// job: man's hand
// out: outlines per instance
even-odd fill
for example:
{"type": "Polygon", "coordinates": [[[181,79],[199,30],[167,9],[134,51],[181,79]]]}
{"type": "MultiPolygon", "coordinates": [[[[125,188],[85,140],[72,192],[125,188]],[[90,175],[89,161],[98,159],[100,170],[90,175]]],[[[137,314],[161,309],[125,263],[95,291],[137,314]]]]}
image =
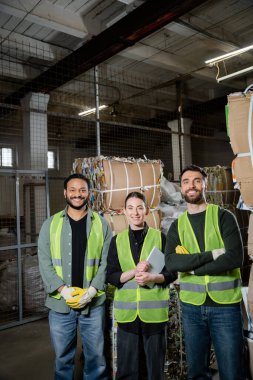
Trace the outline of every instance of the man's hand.
{"type": "Polygon", "coordinates": [[[71,299],[73,298],[72,294],[74,291],[75,290],[74,287],[69,287],[65,285],[64,285],[60,292],[60,295],[66,300],[71,299]]]}
{"type": "Polygon", "coordinates": [[[212,250],[213,261],[214,260],[216,260],[219,256],[224,254],[225,252],[225,248],[220,248],[212,250]]]}
{"type": "Polygon", "coordinates": [[[135,276],[135,279],[138,285],[143,286],[144,286],[151,282],[154,282],[154,275],[148,272],[137,272],[135,276]]]}
{"type": "Polygon", "coordinates": [[[148,272],[148,271],[150,267],[150,263],[147,261],[141,261],[137,264],[136,269],[136,271],[139,272],[148,272]]]}
{"type": "Polygon", "coordinates": [[[97,291],[98,290],[91,286],[87,289],[84,289],[76,287],[74,287],[74,291],[72,294],[73,298],[72,299],[67,301],[68,306],[75,309],[79,309],[84,308],[90,301],[91,303],[92,298],[96,295],[97,291]]]}

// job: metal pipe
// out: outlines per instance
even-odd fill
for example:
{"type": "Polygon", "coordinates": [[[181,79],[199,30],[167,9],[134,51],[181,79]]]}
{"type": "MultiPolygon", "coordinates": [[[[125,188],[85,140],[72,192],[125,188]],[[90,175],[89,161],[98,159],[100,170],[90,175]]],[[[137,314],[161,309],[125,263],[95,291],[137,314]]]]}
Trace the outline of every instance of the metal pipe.
{"type": "Polygon", "coordinates": [[[98,68],[96,65],[94,68],[95,90],[95,104],[96,110],[95,114],[96,120],[96,142],[97,152],[97,156],[100,156],[101,152],[100,137],[100,124],[99,105],[99,77],[98,68]]]}
{"type": "Polygon", "coordinates": [[[178,138],[179,146],[179,150],[180,168],[180,173],[182,170],[182,140],[181,142],[182,136],[182,83],[181,81],[177,81],[176,83],[176,87],[177,105],[177,114],[178,124],[178,128],[179,140],[178,138]]]}
{"type": "Polygon", "coordinates": [[[18,275],[18,305],[19,321],[23,321],[23,309],[22,288],[23,290],[22,281],[22,257],[21,244],[20,217],[20,177],[18,173],[16,173],[16,219],[17,241],[17,261],[18,269],[17,267],[18,275]]]}

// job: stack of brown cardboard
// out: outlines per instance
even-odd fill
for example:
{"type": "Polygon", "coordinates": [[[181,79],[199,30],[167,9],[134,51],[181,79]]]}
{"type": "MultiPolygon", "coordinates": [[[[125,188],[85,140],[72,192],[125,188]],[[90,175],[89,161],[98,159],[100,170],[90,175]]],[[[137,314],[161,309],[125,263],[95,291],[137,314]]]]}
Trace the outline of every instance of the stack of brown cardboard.
{"type": "Polygon", "coordinates": [[[144,194],[151,212],[147,217],[147,221],[148,225],[154,228],[160,228],[160,215],[156,208],[160,202],[160,184],[162,173],[162,162],[159,160],[154,160],[127,158],[96,156],[98,157],[80,158],[74,160],[73,167],[73,171],[84,174],[91,182],[92,187],[91,196],[91,200],[92,208],[97,211],[102,212],[112,228],[114,234],[119,232],[128,227],[127,221],[123,214],[124,202],[127,195],[131,192],[138,191],[144,194]]]}
{"type": "Polygon", "coordinates": [[[253,93],[250,89],[253,85],[251,85],[242,93],[233,93],[228,96],[228,128],[232,150],[237,157],[234,160],[233,167],[235,178],[240,187],[240,190],[243,200],[248,207],[253,207],[253,131],[252,133],[253,125],[252,113],[253,111],[253,93]]]}
{"type": "MultiPolygon", "coordinates": [[[[106,212],[108,213],[104,213],[104,217],[108,222],[114,234],[116,234],[128,228],[128,222],[126,216],[123,214],[115,213],[111,212],[111,213],[106,212]]],[[[149,226],[156,229],[160,229],[160,212],[157,210],[150,210],[149,214],[145,216],[145,220],[148,225],[149,226]]]]}

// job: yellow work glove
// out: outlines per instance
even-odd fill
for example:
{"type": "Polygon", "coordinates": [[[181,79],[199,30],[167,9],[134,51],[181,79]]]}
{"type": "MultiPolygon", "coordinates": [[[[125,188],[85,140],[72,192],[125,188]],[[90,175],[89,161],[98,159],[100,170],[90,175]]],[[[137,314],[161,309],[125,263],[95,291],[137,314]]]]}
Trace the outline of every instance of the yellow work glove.
{"type": "MultiPolygon", "coordinates": [[[[176,248],[176,253],[179,254],[189,254],[188,250],[183,246],[178,245],[176,248]]],[[[186,273],[193,274],[194,274],[194,270],[190,271],[189,271],[186,273]]]]}
{"type": "Polygon", "coordinates": [[[72,298],[72,294],[74,290],[74,288],[73,287],[69,287],[65,285],[61,291],[60,293],[61,295],[65,300],[70,299],[72,298]]]}
{"type": "Polygon", "coordinates": [[[72,298],[66,300],[67,305],[72,308],[80,308],[79,302],[82,296],[86,293],[87,289],[85,289],[78,287],[73,287],[73,292],[71,294],[72,298]]]}
{"type": "Polygon", "coordinates": [[[178,245],[176,248],[176,253],[179,254],[189,254],[188,250],[183,246],[178,245]]]}
{"type": "Polygon", "coordinates": [[[96,295],[97,291],[98,290],[91,286],[87,289],[83,289],[75,287],[73,288],[77,290],[72,293],[72,296],[74,298],[66,301],[69,307],[76,309],[80,309],[85,307],[90,301],[91,303],[92,298],[96,295]]]}

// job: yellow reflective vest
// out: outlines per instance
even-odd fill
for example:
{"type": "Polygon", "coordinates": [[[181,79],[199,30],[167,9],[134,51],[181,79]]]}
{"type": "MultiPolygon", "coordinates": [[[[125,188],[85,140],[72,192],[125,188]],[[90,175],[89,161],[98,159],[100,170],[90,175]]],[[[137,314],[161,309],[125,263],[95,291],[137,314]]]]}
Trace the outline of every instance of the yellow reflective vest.
{"type": "MultiPolygon", "coordinates": [[[[95,276],[97,272],[99,265],[101,257],[103,246],[103,230],[102,223],[98,214],[93,212],[92,224],[90,233],[88,239],[87,246],[88,244],[87,255],[88,255],[87,260],[86,270],[84,274],[84,284],[87,288],[95,276]]],[[[61,235],[63,223],[62,210],[53,216],[52,221],[50,227],[50,249],[52,261],[55,270],[58,276],[63,279],[62,261],[61,252],[61,235]]],[[[51,296],[57,299],[61,298],[60,294],[53,294],[51,296]]],[[[99,290],[96,297],[105,293],[99,290]]]]}
{"type": "MultiPolygon", "coordinates": [[[[195,305],[202,305],[205,301],[207,293],[213,301],[220,304],[230,304],[242,301],[241,300],[241,285],[240,268],[234,269],[215,276],[206,275],[204,276],[198,276],[193,274],[185,273],[180,273],[180,297],[181,301],[195,305]]],[[[218,248],[224,248],[224,243],[220,232],[218,214],[219,208],[217,205],[209,204],[206,209],[204,233],[205,251],[211,251],[218,248]]],[[[179,217],[178,222],[178,231],[181,244],[191,253],[200,253],[200,249],[186,210],[186,212],[179,217]]]]}
{"type": "MultiPolygon", "coordinates": [[[[151,288],[139,286],[134,279],[132,279],[124,284],[122,288],[116,290],[114,300],[114,311],[117,322],[124,323],[128,323],[134,321],[137,316],[144,322],[151,323],[156,323],[163,322],[168,320],[168,302],[169,294],[168,289],[156,284],[151,288]]],[[[136,266],[132,256],[129,238],[129,230],[125,230],[116,236],[116,243],[119,261],[121,268],[123,272],[136,268],[136,266]]],[[[146,260],[151,250],[155,246],[161,250],[162,249],[161,232],[152,228],[148,228],[148,231],[145,237],[140,257],[140,261],[146,260]]]]}

